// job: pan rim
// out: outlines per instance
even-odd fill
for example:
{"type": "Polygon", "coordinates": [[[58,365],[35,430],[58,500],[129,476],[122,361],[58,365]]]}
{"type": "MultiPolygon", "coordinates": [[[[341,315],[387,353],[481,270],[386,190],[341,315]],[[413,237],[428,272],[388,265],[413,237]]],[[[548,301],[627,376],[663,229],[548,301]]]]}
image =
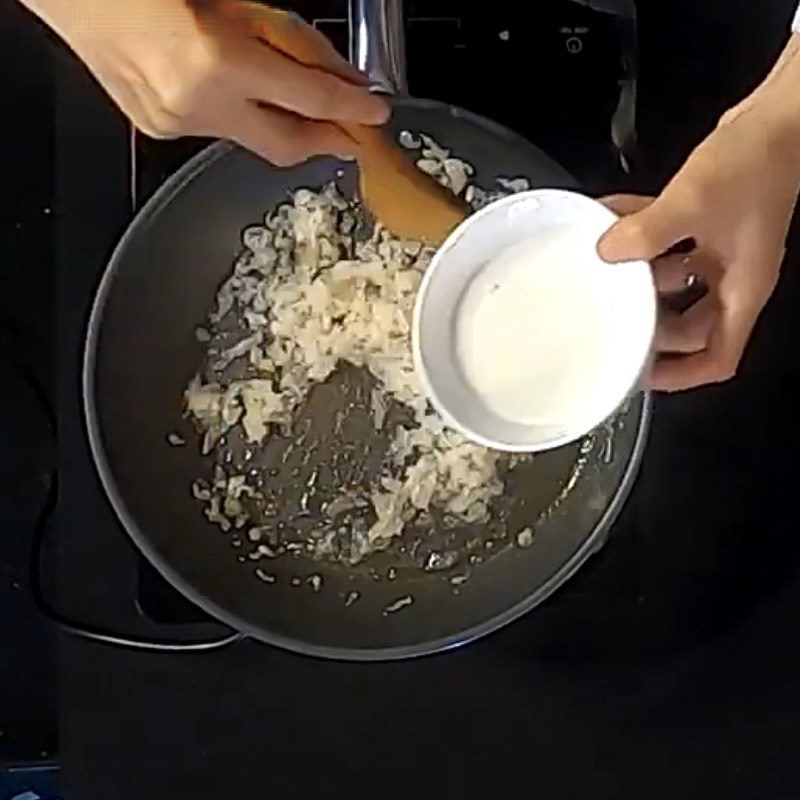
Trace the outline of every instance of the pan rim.
{"type": "MultiPolygon", "coordinates": [[[[644,393],[634,446],[616,492],[594,529],[568,561],[546,581],[522,600],[490,618],[454,634],[410,645],[365,649],[319,645],[274,633],[249,623],[221,606],[197,589],[170,563],[160,555],[129,510],[115,480],[106,456],[96,401],[96,375],[97,351],[106,304],[124,253],[138,230],[205,168],[237,147],[223,140],[211,144],[188,161],[158,188],[132,219],[112,252],[95,292],[85,335],[81,382],[84,417],[91,454],[102,486],[114,513],[129,539],[166,581],[215,620],[248,638],[301,655],[347,662],[371,662],[394,661],[433,655],[453,650],[487,636],[517,620],[539,605],[572,577],[592,555],[602,549],[611,527],[628,499],[640,470],[652,417],[652,396],[644,393]]],[[[450,106],[455,114],[535,147],[513,131],[469,111],[450,106]]],[[[414,104],[448,105],[439,102],[411,99],[414,104]]]]}

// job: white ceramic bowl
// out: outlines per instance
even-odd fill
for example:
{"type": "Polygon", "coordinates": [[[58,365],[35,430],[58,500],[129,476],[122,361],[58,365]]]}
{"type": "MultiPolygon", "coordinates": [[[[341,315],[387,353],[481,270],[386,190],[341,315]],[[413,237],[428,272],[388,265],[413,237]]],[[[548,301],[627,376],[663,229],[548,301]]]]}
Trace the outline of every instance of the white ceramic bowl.
{"type": "MultiPolygon", "coordinates": [[[[423,279],[416,302],[413,324],[414,360],[426,394],[448,424],[476,442],[494,449],[517,452],[533,452],[555,448],[579,439],[607,419],[638,388],[649,363],[656,322],[657,298],[649,264],[641,261],[609,266],[596,253],[597,241],[618,217],[598,202],[576,193],[559,190],[534,190],[510,196],[486,206],[455,229],[436,254],[423,279]],[[458,321],[466,291],[487,263],[511,246],[536,239],[537,232],[552,230],[554,226],[572,226],[581,265],[601,273],[592,272],[586,293],[580,303],[595,302],[603,323],[603,341],[608,343],[592,361],[592,369],[571,374],[568,389],[581,402],[565,403],[563,418],[543,422],[511,420],[495,412],[467,379],[458,354],[458,321]]],[[[527,341],[535,340],[544,348],[557,341],[550,318],[548,331],[537,337],[536,314],[526,321],[527,341]]],[[[563,306],[563,325],[570,325],[570,311],[574,306],[574,290],[567,291],[565,284],[564,298],[558,297],[559,308],[563,306]]],[[[548,385],[537,386],[537,397],[548,391],[548,385]]]]}

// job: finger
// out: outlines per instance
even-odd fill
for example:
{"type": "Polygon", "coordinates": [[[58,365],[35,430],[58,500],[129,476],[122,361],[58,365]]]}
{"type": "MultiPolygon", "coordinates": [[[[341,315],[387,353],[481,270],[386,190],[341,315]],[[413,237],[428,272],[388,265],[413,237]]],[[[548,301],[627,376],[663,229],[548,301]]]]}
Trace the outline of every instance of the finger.
{"type": "Polygon", "coordinates": [[[683,354],[699,353],[707,349],[718,314],[715,304],[710,297],[705,297],[681,314],[665,310],[660,313],[654,346],[658,353],[683,354]]]}
{"type": "Polygon", "coordinates": [[[668,190],[651,204],[619,220],[601,239],[598,245],[598,253],[606,262],[613,263],[637,260],[651,261],[661,254],[668,250],[678,242],[691,236],[690,225],[692,217],[686,204],[682,203],[680,193],[672,192],[668,190]]]}
{"type": "Polygon", "coordinates": [[[776,284],[782,253],[764,252],[754,248],[728,267],[724,275],[716,281],[717,303],[717,318],[712,330],[708,346],[703,352],[673,359],[665,358],[658,361],[653,374],[653,388],[668,391],[676,391],[706,384],[724,382],[734,377],[754,327],[776,284]]]}
{"type": "Polygon", "coordinates": [[[247,99],[258,100],[273,106],[277,106],[309,119],[346,122],[370,125],[381,125],[389,118],[389,107],[385,100],[371,93],[363,86],[353,84],[337,76],[292,60],[259,41],[249,40],[240,45],[242,51],[237,63],[237,71],[243,93],[247,99]]]}
{"type": "Polygon", "coordinates": [[[337,155],[341,157],[353,157],[357,145],[339,128],[334,124],[309,120],[280,109],[260,107],[254,104],[248,103],[242,113],[237,115],[234,127],[226,136],[277,166],[290,166],[317,155],[337,155]]]}
{"type": "Polygon", "coordinates": [[[654,390],[670,392],[686,390],[708,384],[726,382],[735,376],[740,361],[758,315],[758,311],[742,310],[732,311],[723,309],[712,330],[708,346],[705,350],[699,353],[683,356],[662,358],[656,362],[651,379],[651,386],[654,390]]]}
{"type": "Polygon", "coordinates": [[[652,390],[660,392],[678,392],[700,387],[705,385],[725,382],[734,377],[738,364],[738,360],[731,366],[721,360],[720,354],[709,348],[699,353],[694,354],[664,357],[657,360],[653,369],[650,384],[652,390]]]}
{"type": "Polygon", "coordinates": [[[654,201],[653,197],[625,194],[617,194],[604,197],[600,199],[601,203],[619,216],[625,216],[639,211],[648,206],[654,201]]]}

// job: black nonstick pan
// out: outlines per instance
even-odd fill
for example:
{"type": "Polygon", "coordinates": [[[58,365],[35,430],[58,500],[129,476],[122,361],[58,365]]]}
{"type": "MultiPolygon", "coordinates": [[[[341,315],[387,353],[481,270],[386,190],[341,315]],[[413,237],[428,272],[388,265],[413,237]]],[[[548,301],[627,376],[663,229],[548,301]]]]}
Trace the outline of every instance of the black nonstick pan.
{"type": "MultiPolygon", "coordinates": [[[[249,637],[307,654],[353,660],[402,658],[448,649],[495,630],[535,607],[569,578],[602,545],[630,489],[642,456],[649,419],[649,399],[640,396],[586,442],[538,457],[516,470],[508,483],[510,536],[504,541],[486,540],[484,558],[467,576],[393,569],[387,554],[354,567],[295,558],[278,559],[269,565],[272,582],[261,580],[225,534],[205,520],[188,487],[211,469],[183,417],[183,391],[204,355],[195,335],[241,246],[241,231],[302,187],[321,187],[344,169],[339,185],[350,194],[356,189],[353,168],[323,158],[289,169],[278,169],[227,143],[216,144],[197,156],[167,182],[137,216],[119,243],[100,284],[89,324],[84,367],[85,408],[90,443],[107,495],[131,539],[169,582],[208,613],[249,637]],[[177,429],[190,441],[185,447],[170,447],[166,436],[177,429]],[[513,531],[531,526],[532,539],[517,547],[513,531]]],[[[533,187],[574,187],[569,175],[534,146],[499,125],[443,103],[396,96],[391,128],[425,133],[475,166],[477,184],[490,187],[498,176],[526,176],[533,187]]],[[[360,0],[351,7],[357,61],[383,89],[403,89],[400,5],[389,0],[360,0]]],[[[321,448],[314,458],[328,457],[340,443],[330,433],[330,420],[342,391],[328,385],[313,393],[305,410],[321,448]]],[[[357,436],[375,435],[367,422],[357,436]]],[[[275,480],[304,480],[297,474],[275,480]]]]}

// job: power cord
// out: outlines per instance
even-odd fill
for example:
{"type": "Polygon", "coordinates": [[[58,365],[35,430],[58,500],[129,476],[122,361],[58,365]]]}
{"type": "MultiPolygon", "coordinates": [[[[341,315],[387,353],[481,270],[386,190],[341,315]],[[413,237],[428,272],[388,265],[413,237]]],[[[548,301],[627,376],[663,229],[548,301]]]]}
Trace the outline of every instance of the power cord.
{"type": "MultiPolygon", "coordinates": [[[[45,499],[35,524],[29,566],[29,585],[31,594],[37,607],[42,614],[61,629],[79,638],[108,645],[139,651],[179,653],[186,652],[207,652],[221,649],[245,638],[243,634],[235,632],[216,638],[189,642],[161,640],[126,635],[71,619],[48,601],[42,579],[42,567],[44,547],[50,524],[54,517],[58,500],[58,472],[53,468],[45,473],[46,488],[45,499]]],[[[10,356],[9,361],[22,377],[40,405],[46,417],[52,440],[56,441],[56,416],[45,391],[34,372],[27,365],[10,356]]]]}
{"type": "Polygon", "coordinates": [[[153,652],[207,652],[221,649],[245,638],[242,633],[234,632],[218,638],[188,642],[169,641],[122,635],[115,632],[70,619],[50,604],[43,589],[41,577],[42,557],[47,532],[57,506],[58,488],[57,473],[48,474],[47,496],[35,528],[32,544],[29,581],[30,590],[35,603],[42,614],[64,631],[86,640],[138,651],[153,652]]]}

